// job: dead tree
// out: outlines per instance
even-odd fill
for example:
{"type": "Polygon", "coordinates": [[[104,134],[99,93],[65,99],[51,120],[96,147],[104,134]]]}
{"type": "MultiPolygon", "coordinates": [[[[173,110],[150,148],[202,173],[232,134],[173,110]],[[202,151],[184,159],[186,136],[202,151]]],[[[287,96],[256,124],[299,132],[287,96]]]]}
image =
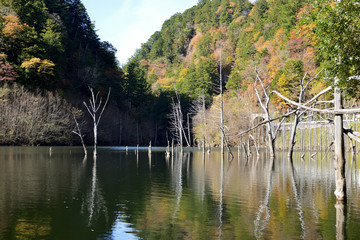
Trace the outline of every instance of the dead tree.
{"type": "Polygon", "coordinates": [[[183,145],[183,141],[185,138],[185,142],[186,140],[188,146],[190,147],[190,144],[186,136],[185,131],[183,125],[183,115],[181,109],[181,104],[179,96],[177,94],[177,101],[176,103],[173,99],[172,104],[172,110],[169,116],[170,122],[170,129],[172,132],[174,137],[177,141],[180,146],[182,152],[183,145]]]}
{"type": "MultiPolygon", "coordinates": [[[[297,127],[300,122],[302,117],[307,111],[302,109],[297,108],[295,111],[294,116],[295,114],[294,120],[291,131],[290,140],[290,145],[288,155],[289,160],[292,162],[293,160],[293,155],[294,147],[296,143],[295,140],[297,129],[297,127]]],[[[307,76],[307,74],[304,75],[300,82],[300,92],[298,100],[299,104],[301,104],[304,98],[304,94],[310,83],[316,79],[318,75],[323,71],[321,70],[316,76],[312,78],[311,78],[305,85],[304,82],[307,76]]],[[[318,100],[316,99],[322,95],[317,95],[317,98],[311,100],[318,100]]],[[[312,101],[307,103],[307,104],[312,103],[312,101]]]]}
{"type": "Polygon", "coordinates": [[[225,139],[224,124],[224,118],[223,101],[223,88],[222,83],[222,60],[221,62],[222,51],[220,51],[220,75],[219,82],[220,100],[220,122],[221,140],[221,156],[223,159],[224,153],[224,143],[225,139]]]}
{"type": "Polygon", "coordinates": [[[82,115],[82,114],[81,110],[79,110],[75,108],[72,109],[72,113],[76,126],[76,130],[73,130],[72,132],[77,135],[78,135],[81,141],[83,147],[85,158],[87,157],[87,151],[83,138],[83,134],[81,133],[81,129],[76,117],[76,115],[82,115]]]}
{"type": "Polygon", "coordinates": [[[95,95],[93,90],[90,86],[89,89],[91,93],[91,97],[89,100],[89,105],[84,101],[83,103],[91,116],[93,120],[93,124],[94,144],[94,150],[93,155],[96,156],[97,154],[97,129],[103,113],[105,109],[108,102],[111,90],[111,88],[109,89],[106,100],[104,104],[103,105],[101,96],[99,99],[99,92],[95,95]],[[98,113],[100,109],[101,107],[101,110],[99,114],[98,113]]]}
{"type": "Polygon", "coordinates": [[[193,124],[194,123],[202,124],[201,133],[196,133],[199,134],[197,142],[201,145],[203,152],[204,153],[205,153],[206,141],[206,111],[205,96],[204,91],[203,91],[199,98],[194,101],[193,103],[190,111],[193,116],[192,119],[193,124]]]}
{"type": "Polygon", "coordinates": [[[182,149],[183,146],[182,128],[181,130],[182,123],[181,125],[182,119],[180,113],[178,109],[179,108],[178,103],[175,103],[173,99],[172,104],[172,110],[169,116],[170,122],[170,130],[172,133],[174,137],[182,149]]]}
{"type": "Polygon", "coordinates": [[[275,141],[280,128],[285,119],[285,117],[283,117],[281,122],[278,125],[276,129],[274,125],[272,120],[271,122],[271,118],[269,108],[270,98],[270,94],[268,94],[258,72],[256,71],[257,74],[254,85],[255,92],[261,107],[263,110],[265,114],[265,119],[267,131],[267,139],[270,156],[271,159],[274,159],[275,155],[275,141]],[[257,88],[258,80],[260,84],[263,91],[264,98],[264,101],[261,97],[257,88]]]}

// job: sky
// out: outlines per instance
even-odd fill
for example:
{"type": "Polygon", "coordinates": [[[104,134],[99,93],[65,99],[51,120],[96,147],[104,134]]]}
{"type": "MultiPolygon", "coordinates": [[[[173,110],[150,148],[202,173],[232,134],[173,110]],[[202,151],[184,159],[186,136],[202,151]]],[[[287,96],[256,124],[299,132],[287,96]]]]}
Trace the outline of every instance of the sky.
{"type": "Polygon", "coordinates": [[[181,13],[197,4],[198,0],[111,0],[82,0],[82,2],[86,8],[92,22],[95,22],[95,28],[101,40],[110,42],[117,50],[117,54],[116,55],[121,65],[125,64],[130,57],[135,53],[135,50],[141,47],[141,43],[145,43],[155,31],[159,31],[164,21],[168,19],[177,12],[181,13]]]}

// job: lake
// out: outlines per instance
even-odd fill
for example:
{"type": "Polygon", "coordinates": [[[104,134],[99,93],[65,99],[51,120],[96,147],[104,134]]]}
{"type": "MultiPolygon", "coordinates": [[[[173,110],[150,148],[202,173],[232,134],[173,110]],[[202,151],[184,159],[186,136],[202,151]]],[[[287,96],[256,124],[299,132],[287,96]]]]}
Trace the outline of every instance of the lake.
{"type": "Polygon", "coordinates": [[[319,152],[312,158],[313,152],[307,152],[304,159],[300,158],[303,153],[297,152],[293,169],[287,160],[284,153],[278,152],[273,166],[263,153],[259,159],[253,158],[247,160],[234,151],[235,159],[221,161],[219,150],[204,155],[195,149],[166,159],[164,149],[154,148],[150,158],[146,148],[140,149],[138,155],[133,147],[126,152],[124,148],[112,147],[99,148],[96,160],[94,160],[90,151],[87,159],[83,159],[82,147],[50,147],[0,147],[0,239],[358,239],[360,235],[360,174],[358,161],[349,161],[347,165],[347,182],[348,202],[345,206],[337,205],[333,193],[335,188],[334,169],[331,153],[319,152]]]}

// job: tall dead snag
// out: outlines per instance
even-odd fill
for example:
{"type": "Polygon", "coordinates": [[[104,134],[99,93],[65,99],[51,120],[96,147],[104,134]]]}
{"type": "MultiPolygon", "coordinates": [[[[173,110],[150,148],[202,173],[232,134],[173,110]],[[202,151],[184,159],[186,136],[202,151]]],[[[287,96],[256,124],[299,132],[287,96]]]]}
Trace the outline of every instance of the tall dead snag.
{"type": "Polygon", "coordinates": [[[180,110],[179,112],[180,105],[179,107],[179,103],[175,103],[173,99],[172,104],[172,110],[169,116],[170,120],[170,131],[172,132],[173,136],[182,149],[183,145],[183,141],[182,122],[183,121],[182,118],[180,110]]]}
{"type": "Polygon", "coordinates": [[[261,107],[263,110],[265,114],[265,119],[267,131],[267,139],[270,156],[271,159],[274,159],[275,155],[275,141],[280,128],[280,127],[285,119],[285,117],[283,118],[282,119],[281,123],[278,125],[276,129],[271,118],[269,110],[270,96],[267,92],[261,79],[258,72],[256,71],[257,74],[254,85],[255,92],[261,107]],[[263,91],[264,98],[264,101],[261,97],[257,88],[258,80],[260,84],[263,91]]]}
{"type": "Polygon", "coordinates": [[[78,109],[74,108],[72,108],[72,113],[76,126],[76,130],[73,130],[72,132],[77,135],[78,135],[81,141],[83,147],[85,158],[87,157],[87,151],[83,138],[83,134],[82,136],[80,125],[77,120],[77,115],[80,116],[82,115],[82,111],[78,109]]]}
{"type": "Polygon", "coordinates": [[[220,119],[221,143],[221,156],[223,159],[224,153],[224,143],[225,139],[224,124],[224,119],[223,102],[223,88],[222,83],[222,63],[221,59],[222,53],[222,49],[220,52],[220,75],[219,82],[220,100],[220,119]]]}
{"type": "Polygon", "coordinates": [[[102,104],[102,100],[101,96],[99,99],[99,92],[95,95],[93,90],[90,86],[89,89],[91,93],[91,97],[89,100],[89,105],[84,101],[83,103],[91,116],[93,120],[93,124],[94,144],[94,150],[93,155],[96,156],[97,154],[97,129],[103,113],[105,109],[108,102],[111,90],[111,88],[109,89],[108,94],[106,100],[104,104],[102,104]],[[100,109],[101,107],[101,110],[99,114],[98,113],[100,109]]]}
{"type": "Polygon", "coordinates": [[[198,130],[194,129],[194,132],[196,132],[196,141],[198,145],[202,147],[203,154],[204,152],[205,154],[206,140],[206,106],[205,102],[206,102],[204,91],[203,91],[199,98],[194,101],[191,108],[190,113],[191,113],[193,117],[192,118],[193,126],[198,125],[196,126],[201,126],[200,128],[198,127],[198,130]]]}
{"type": "MultiPolygon", "coordinates": [[[[343,124],[343,114],[337,113],[334,117],[334,139],[335,139],[334,143],[335,153],[335,171],[336,189],[334,193],[336,197],[337,201],[346,202],[346,192],[345,169],[345,147],[344,143],[343,124]]],[[[342,97],[341,91],[338,85],[339,79],[335,77],[334,98],[334,110],[340,110],[343,108],[342,97]]]]}
{"type": "Polygon", "coordinates": [[[176,90],[177,101],[175,102],[173,99],[172,104],[172,110],[169,116],[170,120],[170,124],[171,128],[170,129],[172,132],[175,138],[180,146],[182,152],[183,144],[183,140],[184,138],[187,144],[189,148],[190,147],[190,143],[186,136],[186,135],[183,124],[183,114],[181,108],[180,96],[178,94],[176,90]]]}

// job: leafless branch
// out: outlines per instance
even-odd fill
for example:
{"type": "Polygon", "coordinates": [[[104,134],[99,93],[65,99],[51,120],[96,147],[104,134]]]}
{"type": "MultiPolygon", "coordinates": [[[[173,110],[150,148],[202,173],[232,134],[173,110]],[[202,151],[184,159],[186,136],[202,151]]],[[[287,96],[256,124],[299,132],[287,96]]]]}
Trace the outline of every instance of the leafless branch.
{"type": "MultiPolygon", "coordinates": [[[[335,110],[321,109],[309,107],[305,106],[307,105],[297,103],[284,96],[280,93],[277,91],[271,91],[274,93],[284,100],[291,104],[304,109],[314,112],[318,112],[322,113],[335,115],[342,114],[349,114],[360,113],[360,108],[356,109],[343,109],[335,110]]],[[[327,88],[321,92],[323,94],[328,91],[327,88]],[[325,91],[326,89],[327,91],[325,91]]],[[[316,96],[320,96],[320,93],[319,94],[316,96]]],[[[329,87],[330,89],[332,88],[330,87],[329,87]]],[[[314,96],[313,100],[315,98],[314,96]]]]}

